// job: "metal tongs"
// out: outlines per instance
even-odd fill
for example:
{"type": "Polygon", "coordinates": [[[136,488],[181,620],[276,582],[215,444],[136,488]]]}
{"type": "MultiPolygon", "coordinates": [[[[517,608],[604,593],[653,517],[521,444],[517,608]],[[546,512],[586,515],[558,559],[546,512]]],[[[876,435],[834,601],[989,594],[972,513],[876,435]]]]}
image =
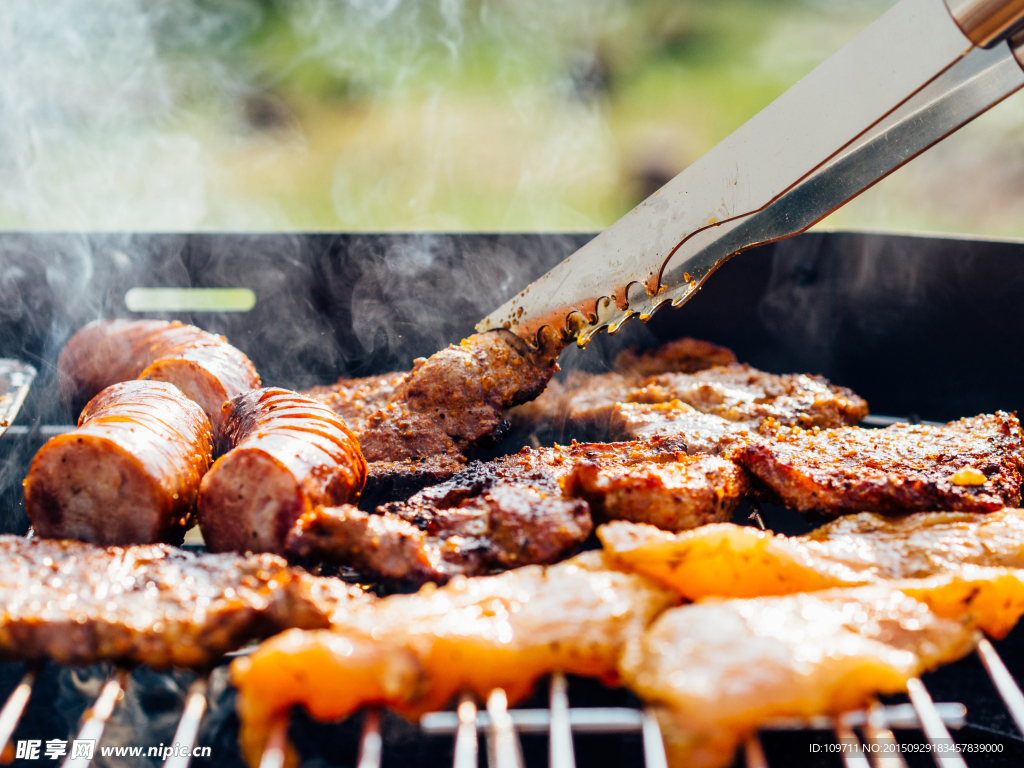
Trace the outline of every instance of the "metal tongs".
{"type": "Polygon", "coordinates": [[[800,233],[890,173],[1024,86],[1024,0],[902,0],[852,41],[700,159],[571,256],[479,323],[478,331],[507,328],[533,343],[545,326],[583,346],[603,327],[613,333],[632,315],[645,320],[666,303],[676,307],[688,300],[721,263],[743,250],[800,233]]]}

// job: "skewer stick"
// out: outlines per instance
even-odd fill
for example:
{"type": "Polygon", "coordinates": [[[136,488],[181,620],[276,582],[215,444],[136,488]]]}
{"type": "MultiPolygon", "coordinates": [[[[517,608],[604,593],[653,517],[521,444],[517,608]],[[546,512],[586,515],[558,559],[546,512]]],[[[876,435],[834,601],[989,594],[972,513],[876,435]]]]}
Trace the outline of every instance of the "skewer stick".
{"type": "Polygon", "coordinates": [[[175,748],[175,752],[165,760],[164,768],[187,768],[191,759],[191,751],[195,745],[203,715],[206,709],[207,701],[206,695],[208,685],[206,679],[200,678],[191,685],[185,703],[183,714],[175,732],[172,744],[175,748]]]}
{"type": "Polygon", "coordinates": [[[987,639],[983,638],[977,645],[977,652],[992,681],[1007,707],[1019,731],[1024,735],[1024,695],[995,649],[987,639]]]}
{"type": "Polygon", "coordinates": [[[894,734],[889,725],[885,707],[876,700],[869,707],[866,721],[864,725],[864,732],[868,743],[876,748],[871,752],[875,768],[907,768],[906,764],[899,752],[893,750],[896,743],[894,734]]]}
{"type": "Polygon", "coordinates": [[[457,712],[458,722],[454,752],[453,768],[477,768],[478,749],[477,732],[477,708],[472,696],[469,692],[463,692],[460,697],[460,701],[457,712]]]}
{"type": "Polygon", "coordinates": [[[646,768],[668,768],[668,764],[661,732],[657,719],[652,710],[647,709],[643,711],[641,728],[646,768]]]}
{"type": "Polygon", "coordinates": [[[364,711],[362,733],[360,741],[359,755],[357,761],[357,768],[380,768],[382,753],[382,741],[379,709],[371,708],[364,711]]]}
{"type": "Polygon", "coordinates": [[[270,730],[265,748],[261,758],[259,768],[283,768],[285,763],[288,723],[288,719],[286,715],[274,724],[270,730]]]}
{"type": "Polygon", "coordinates": [[[843,716],[835,718],[834,733],[839,743],[842,747],[841,757],[845,768],[871,768],[863,749],[861,742],[848,722],[843,716]]]}
{"type": "Polygon", "coordinates": [[[758,735],[754,734],[745,743],[744,748],[746,768],[769,768],[768,762],[764,752],[762,743],[758,735]]]}
{"type": "Polygon", "coordinates": [[[919,678],[913,678],[908,681],[907,688],[908,695],[917,714],[924,734],[933,747],[936,763],[943,768],[967,768],[966,763],[958,752],[950,750],[953,740],[932,700],[930,695],[919,678]]]}
{"type": "Polygon", "coordinates": [[[23,676],[20,682],[8,698],[0,713],[0,755],[6,749],[29,700],[36,675],[36,667],[30,667],[23,676]]]}
{"type": "Polygon", "coordinates": [[[524,768],[517,735],[507,708],[507,698],[503,689],[497,688],[488,695],[487,708],[490,719],[490,726],[487,745],[488,749],[488,760],[489,768],[524,768]]]}
{"type": "MultiPolygon", "coordinates": [[[[99,744],[107,722],[112,714],[117,703],[121,698],[127,681],[128,671],[123,669],[115,672],[106,683],[91,709],[86,711],[87,716],[76,738],[79,742],[92,741],[94,746],[99,744]]],[[[63,768],[87,768],[92,758],[79,754],[71,753],[63,763],[63,768]]]]}
{"type": "Polygon", "coordinates": [[[575,768],[575,762],[571,727],[569,719],[569,703],[567,693],[567,683],[564,674],[558,672],[551,677],[549,706],[551,714],[549,737],[549,768],[575,768]]]}

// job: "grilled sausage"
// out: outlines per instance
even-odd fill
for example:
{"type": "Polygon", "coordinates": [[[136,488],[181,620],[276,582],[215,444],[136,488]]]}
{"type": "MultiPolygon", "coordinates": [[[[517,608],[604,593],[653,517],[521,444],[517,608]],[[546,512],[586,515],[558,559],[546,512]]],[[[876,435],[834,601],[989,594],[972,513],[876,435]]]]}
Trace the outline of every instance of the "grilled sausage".
{"type": "Polygon", "coordinates": [[[112,384],[137,378],[172,383],[204,409],[216,434],[219,429],[222,403],[239,394],[260,386],[260,379],[251,362],[244,353],[229,344],[225,338],[179,322],[147,320],[98,320],[83,327],[69,339],[58,361],[58,369],[62,400],[73,409],[112,384]]]}
{"type": "Polygon", "coordinates": [[[235,447],[219,459],[202,481],[198,509],[199,525],[210,551],[259,551],[283,554],[286,535],[299,516],[315,507],[355,503],[365,483],[367,467],[355,436],[336,413],[313,399],[282,389],[259,389],[238,396],[224,405],[223,439],[235,447]]]}
{"type": "Polygon", "coordinates": [[[186,529],[194,523],[194,510],[201,478],[209,468],[212,458],[212,436],[209,421],[199,406],[172,385],[160,382],[130,381],[108,387],[87,404],[74,431],[51,438],[36,454],[24,483],[25,509],[37,534],[49,538],[68,538],[108,545],[180,542],[186,529]]]}

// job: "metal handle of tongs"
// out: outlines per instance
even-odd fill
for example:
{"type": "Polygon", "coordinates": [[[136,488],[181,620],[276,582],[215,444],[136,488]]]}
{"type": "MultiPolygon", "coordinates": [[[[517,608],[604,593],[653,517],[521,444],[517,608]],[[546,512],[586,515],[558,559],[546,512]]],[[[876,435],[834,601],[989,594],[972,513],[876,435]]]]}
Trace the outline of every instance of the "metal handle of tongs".
{"type": "Polygon", "coordinates": [[[1024,21],[1024,0],[902,0],[851,42],[640,205],[481,322],[478,330],[506,327],[530,341],[546,326],[583,345],[601,328],[614,332],[630,317],[648,318],[658,307],[685,303],[722,262],[744,249],[798,234],[1024,85],[1024,35],[1013,37],[1024,21]]]}

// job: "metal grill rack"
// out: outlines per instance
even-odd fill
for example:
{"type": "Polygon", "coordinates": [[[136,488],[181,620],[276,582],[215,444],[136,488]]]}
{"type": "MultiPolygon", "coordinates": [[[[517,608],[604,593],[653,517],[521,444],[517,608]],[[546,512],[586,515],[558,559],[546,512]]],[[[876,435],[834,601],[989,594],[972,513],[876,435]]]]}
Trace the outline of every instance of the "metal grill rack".
{"type": "MultiPolygon", "coordinates": [[[[646,768],[668,768],[658,721],[652,711],[621,707],[569,707],[567,678],[558,672],[550,680],[547,709],[509,709],[504,691],[496,688],[489,695],[482,712],[473,697],[464,693],[455,710],[424,714],[419,724],[422,734],[455,736],[453,768],[474,768],[478,765],[479,733],[485,734],[488,768],[524,768],[518,734],[548,734],[550,768],[574,768],[573,734],[641,734],[646,768]]],[[[906,765],[898,753],[872,750],[870,745],[893,742],[893,730],[919,729],[934,749],[935,763],[942,768],[969,768],[962,755],[938,749],[951,741],[950,732],[965,724],[966,708],[960,703],[935,703],[920,679],[914,678],[907,685],[910,703],[885,706],[876,701],[868,710],[849,712],[840,716],[777,720],[764,724],[760,731],[832,731],[837,743],[851,747],[840,753],[845,768],[900,768],[906,765]]],[[[172,743],[183,747],[164,761],[164,768],[187,768],[191,759],[183,753],[194,748],[207,703],[207,680],[202,678],[191,685],[172,743]]],[[[983,638],[974,649],[1018,729],[1024,734],[1024,695],[990,642],[983,638]]],[[[123,668],[112,671],[91,707],[84,714],[76,739],[98,742],[125,689],[129,670],[123,668]]],[[[31,697],[38,670],[30,667],[0,710],[0,753],[6,748],[31,697]]],[[[357,768],[380,768],[384,754],[380,710],[373,708],[364,711],[357,768]]],[[[271,731],[259,768],[284,767],[288,721],[279,722],[271,731]]],[[[757,734],[744,745],[746,768],[770,768],[757,734]]],[[[86,768],[91,760],[70,753],[63,762],[64,768],[86,768]]]]}

